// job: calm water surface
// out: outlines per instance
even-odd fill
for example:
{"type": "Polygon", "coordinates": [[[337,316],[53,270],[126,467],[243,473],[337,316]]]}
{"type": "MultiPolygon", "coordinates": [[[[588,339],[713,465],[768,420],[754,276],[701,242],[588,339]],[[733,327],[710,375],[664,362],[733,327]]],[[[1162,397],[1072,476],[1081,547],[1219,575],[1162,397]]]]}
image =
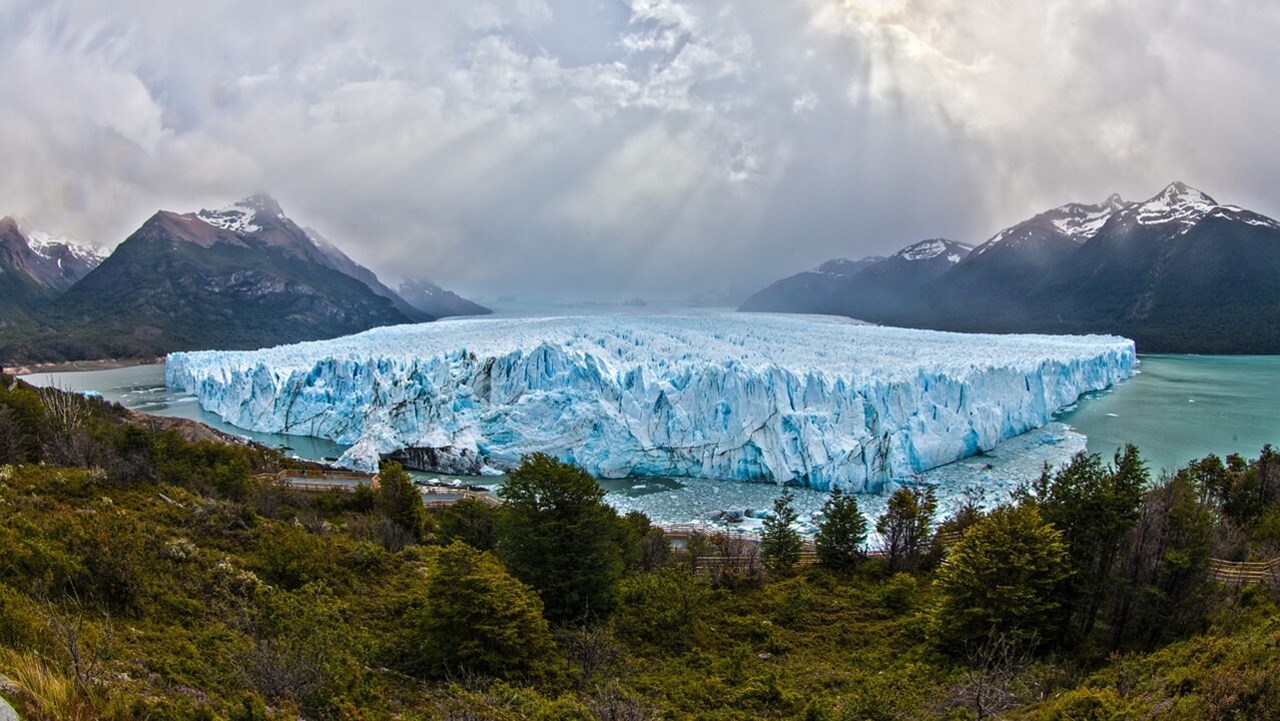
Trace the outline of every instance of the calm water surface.
{"type": "Polygon", "coordinates": [[[284,434],[273,434],[247,431],[224,422],[219,417],[200,408],[194,396],[167,388],[164,384],[164,364],[151,364],[105,370],[53,373],[37,373],[22,377],[27,381],[38,386],[52,386],[68,391],[97,393],[106,400],[118,403],[129,409],[160,416],[177,417],[200,421],[230,434],[244,436],[270,447],[286,447],[302,458],[320,460],[326,457],[337,458],[347,447],[324,439],[284,434]]]}
{"type": "Polygon", "coordinates": [[[1212,453],[1223,455],[1234,453],[1255,458],[1264,443],[1280,444],[1280,356],[1225,356],[1141,355],[1140,373],[1110,390],[1086,396],[1072,409],[1060,414],[1058,419],[1086,436],[1089,450],[1108,457],[1127,442],[1137,445],[1153,470],[1175,469],[1196,458],[1212,453]]]}

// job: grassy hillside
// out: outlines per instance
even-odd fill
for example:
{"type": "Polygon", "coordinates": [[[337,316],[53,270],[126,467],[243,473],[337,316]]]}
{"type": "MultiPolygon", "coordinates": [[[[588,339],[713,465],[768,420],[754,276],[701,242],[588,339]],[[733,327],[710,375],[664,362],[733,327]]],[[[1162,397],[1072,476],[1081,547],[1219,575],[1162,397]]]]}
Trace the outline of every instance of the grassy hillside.
{"type": "MultiPolygon", "coordinates": [[[[509,562],[506,511],[468,503],[421,518],[397,505],[390,468],[381,491],[304,496],[254,477],[285,462],[271,452],[139,427],[119,407],[37,390],[0,378],[0,672],[11,681],[4,693],[30,719],[929,719],[1280,718],[1280,627],[1274,592],[1261,586],[1241,591],[1208,585],[1204,608],[1176,637],[1109,650],[1106,614],[1096,633],[1077,641],[1017,647],[987,643],[959,652],[938,643],[937,619],[948,586],[926,556],[916,571],[891,574],[886,559],[872,559],[847,572],[815,566],[770,574],[693,575],[690,555],[724,552],[694,538],[690,554],[671,549],[640,518],[611,516],[624,565],[609,612],[549,627],[535,615],[542,605],[509,562]],[[481,672],[470,639],[526,639],[504,658],[488,658],[481,672]]],[[[1241,554],[1265,552],[1280,506],[1257,495],[1266,489],[1264,459],[1217,474],[1200,467],[1200,476],[1230,479],[1223,513],[1242,520],[1241,554]]],[[[569,516],[546,517],[563,535],[575,532],[569,516]]],[[[1048,517],[1057,501],[1050,486],[1037,503],[1048,517]]],[[[970,516],[951,527],[980,528],[983,521],[970,516]]],[[[953,554],[980,538],[969,530],[953,554]]]]}

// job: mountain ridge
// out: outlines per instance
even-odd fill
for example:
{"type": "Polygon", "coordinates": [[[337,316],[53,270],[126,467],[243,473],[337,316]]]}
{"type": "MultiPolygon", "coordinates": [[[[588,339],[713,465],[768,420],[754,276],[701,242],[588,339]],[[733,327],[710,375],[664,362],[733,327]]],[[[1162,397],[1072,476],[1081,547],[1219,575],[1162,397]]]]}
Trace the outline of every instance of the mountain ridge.
{"type": "MultiPolygon", "coordinates": [[[[1114,195],[1099,204],[1067,203],[1001,230],[949,269],[919,286],[904,284],[890,289],[877,305],[865,303],[857,280],[848,277],[839,282],[840,291],[826,290],[827,311],[880,323],[969,332],[1119,333],[1135,339],[1143,352],[1240,353],[1280,353],[1280,223],[1252,210],[1218,203],[1213,197],[1176,180],[1146,201],[1131,202],[1114,195]]],[[[808,312],[803,298],[793,302],[778,302],[767,308],[740,309],[808,312]]]]}

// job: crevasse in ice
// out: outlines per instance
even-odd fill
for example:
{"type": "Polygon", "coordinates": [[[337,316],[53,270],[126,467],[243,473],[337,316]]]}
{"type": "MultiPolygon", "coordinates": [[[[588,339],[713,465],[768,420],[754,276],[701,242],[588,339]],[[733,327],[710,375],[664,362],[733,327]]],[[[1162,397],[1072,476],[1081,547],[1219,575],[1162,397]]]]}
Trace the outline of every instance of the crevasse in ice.
{"type": "Polygon", "coordinates": [[[342,338],[252,351],[210,351],[170,354],[166,360],[166,383],[195,394],[201,405],[234,425],[253,430],[318,436],[353,445],[340,461],[350,467],[372,469],[382,455],[402,448],[430,448],[475,455],[487,470],[509,467],[527,453],[542,450],[578,464],[597,477],[671,476],[800,482],[812,487],[874,492],[895,481],[995,446],[1000,441],[1048,423],[1056,409],[1132,375],[1137,361],[1132,341],[1112,336],[972,335],[872,326],[830,317],[726,313],[679,315],[616,315],[522,319],[473,319],[381,328],[342,338]]]}

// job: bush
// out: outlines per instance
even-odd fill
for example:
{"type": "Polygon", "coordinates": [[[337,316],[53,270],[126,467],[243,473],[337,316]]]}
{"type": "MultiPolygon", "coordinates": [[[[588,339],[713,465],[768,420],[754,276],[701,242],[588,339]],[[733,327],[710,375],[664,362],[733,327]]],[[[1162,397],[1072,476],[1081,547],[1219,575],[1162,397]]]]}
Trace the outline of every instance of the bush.
{"type": "Polygon", "coordinates": [[[1034,505],[998,508],[968,530],[939,570],[936,581],[939,596],[933,619],[937,641],[944,648],[957,652],[1000,638],[1015,644],[1032,644],[1052,636],[1060,620],[1059,585],[1068,572],[1065,552],[1060,533],[1042,520],[1034,505]]]}
{"type": "Polygon", "coordinates": [[[430,677],[458,675],[506,676],[516,674],[539,675],[547,671],[555,649],[544,617],[541,602],[531,589],[508,575],[492,555],[457,541],[440,551],[429,574],[421,607],[411,617],[408,656],[412,670],[419,675],[430,677]]]}
{"type": "Polygon", "coordinates": [[[620,584],[618,605],[613,618],[614,629],[620,638],[638,647],[653,647],[672,652],[684,652],[698,644],[702,628],[704,613],[713,593],[708,582],[684,569],[667,569],[656,572],[639,574],[627,578],[620,584]]]}
{"type": "Polygon", "coordinates": [[[375,493],[375,507],[379,516],[395,524],[416,541],[422,541],[427,529],[428,518],[421,493],[413,483],[411,478],[399,463],[387,462],[381,467],[378,478],[379,483],[375,493]]]}

